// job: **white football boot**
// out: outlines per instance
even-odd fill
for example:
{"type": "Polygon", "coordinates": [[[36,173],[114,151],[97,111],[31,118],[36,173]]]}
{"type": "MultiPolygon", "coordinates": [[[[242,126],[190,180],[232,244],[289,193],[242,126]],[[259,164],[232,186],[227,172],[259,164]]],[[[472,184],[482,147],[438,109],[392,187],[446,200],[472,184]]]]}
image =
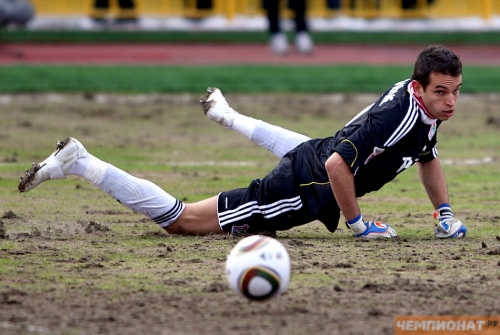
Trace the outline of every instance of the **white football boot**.
{"type": "Polygon", "coordinates": [[[65,179],[68,172],[73,163],[78,159],[87,156],[87,152],[83,145],[76,139],[69,137],[62,141],[58,141],[54,152],[46,159],[40,163],[34,163],[30,169],[27,169],[25,175],[20,180],[18,188],[20,192],[27,192],[38,186],[41,183],[47,180],[65,179]]]}
{"type": "Polygon", "coordinates": [[[218,88],[214,88],[208,87],[206,96],[201,99],[200,102],[203,110],[205,114],[209,119],[218,123],[226,127],[231,127],[234,116],[239,114],[229,106],[226,100],[218,88]]]}

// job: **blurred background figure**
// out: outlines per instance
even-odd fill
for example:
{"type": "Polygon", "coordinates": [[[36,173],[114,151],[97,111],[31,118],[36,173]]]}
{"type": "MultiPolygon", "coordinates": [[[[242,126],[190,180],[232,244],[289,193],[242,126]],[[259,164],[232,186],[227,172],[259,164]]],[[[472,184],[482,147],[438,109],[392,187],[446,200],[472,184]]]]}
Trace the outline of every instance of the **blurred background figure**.
{"type": "MultiPolygon", "coordinates": [[[[267,11],[267,15],[269,26],[270,39],[269,43],[272,51],[277,54],[287,54],[290,50],[290,48],[286,34],[282,31],[280,19],[280,0],[263,0],[263,8],[267,11]]],[[[306,0],[287,0],[289,8],[294,12],[295,34],[295,48],[299,53],[308,54],[313,53],[314,45],[312,39],[309,33],[306,17],[306,0]]]]}
{"type": "Polygon", "coordinates": [[[0,0],[0,27],[5,27],[11,25],[23,27],[31,20],[32,20],[35,14],[34,6],[29,1],[23,0],[0,0]]]}
{"type": "MultiPolygon", "coordinates": [[[[118,0],[119,11],[117,16],[114,22],[119,23],[137,23],[137,15],[135,11],[135,5],[133,0],[118,0]]],[[[93,12],[91,16],[94,20],[94,21],[102,23],[106,22],[106,18],[108,14],[109,10],[109,0],[95,0],[94,4],[94,8],[93,12]]]]}
{"type": "MultiPolygon", "coordinates": [[[[406,10],[407,9],[413,9],[417,8],[417,1],[419,0],[402,0],[402,8],[406,10]]],[[[435,1],[433,0],[426,0],[427,4],[431,4],[435,1]]]]}

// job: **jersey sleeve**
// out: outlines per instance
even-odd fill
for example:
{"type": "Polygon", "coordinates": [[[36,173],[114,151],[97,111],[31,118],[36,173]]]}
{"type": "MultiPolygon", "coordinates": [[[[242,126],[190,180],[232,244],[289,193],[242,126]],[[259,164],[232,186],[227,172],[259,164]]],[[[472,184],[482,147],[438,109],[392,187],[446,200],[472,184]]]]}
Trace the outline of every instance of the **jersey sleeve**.
{"type": "Polygon", "coordinates": [[[363,122],[347,126],[341,133],[341,137],[337,145],[333,150],[341,155],[351,168],[353,172],[360,166],[367,163],[368,161],[376,156],[383,154],[385,150],[395,144],[409,132],[419,117],[417,109],[412,107],[408,102],[408,99],[400,99],[388,102],[380,105],[381,98],[378,103],[374,105],[364,118],[363,122]]]}
{"type": "Polygon", "coordinates": [[[424,150],[420,156],[418,162],[423,163],[428,162],[438,157],[437,142],[437,133],[436,133],[431,140],[428,149],[424,150]]]}

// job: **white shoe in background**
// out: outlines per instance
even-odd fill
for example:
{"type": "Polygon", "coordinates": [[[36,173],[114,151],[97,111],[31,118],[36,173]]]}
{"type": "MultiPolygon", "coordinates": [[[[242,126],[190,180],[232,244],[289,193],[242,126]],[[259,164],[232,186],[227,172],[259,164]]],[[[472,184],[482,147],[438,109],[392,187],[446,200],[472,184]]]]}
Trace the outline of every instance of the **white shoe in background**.
{"type": "Polygon", "coordinates": [[[311,37],[309,33],[304,31],[303,31],[296,33],[295,40],[295,46],[297,51],[302,54],[310,54],[313,52],[314,48],[314,44],[311,37]]]}
{"type": "Polygon", "coordinates": [[[289,53],[290,49],[286,34],[282,32],[278,33],[272,35],[269,42],[270,47],[273,53],[283,55],[289,53]]]}

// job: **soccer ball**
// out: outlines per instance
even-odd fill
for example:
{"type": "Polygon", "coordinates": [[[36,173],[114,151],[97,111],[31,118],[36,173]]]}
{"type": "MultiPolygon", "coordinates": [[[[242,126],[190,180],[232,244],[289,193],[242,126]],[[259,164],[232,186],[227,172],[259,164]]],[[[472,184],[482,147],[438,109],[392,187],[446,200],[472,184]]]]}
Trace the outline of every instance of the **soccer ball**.
{"type": "Polygon", "coordinates": [[[270,237],[258,235],[253,235],[240,240],[231,251],[227,258],[225,267],[227,278],[232,289],[242,296],[252,300],[265,300],[276,296],[282,293],[287,289],[290,279],[290,259],[287,251],[281,243],[270,237]]]}

